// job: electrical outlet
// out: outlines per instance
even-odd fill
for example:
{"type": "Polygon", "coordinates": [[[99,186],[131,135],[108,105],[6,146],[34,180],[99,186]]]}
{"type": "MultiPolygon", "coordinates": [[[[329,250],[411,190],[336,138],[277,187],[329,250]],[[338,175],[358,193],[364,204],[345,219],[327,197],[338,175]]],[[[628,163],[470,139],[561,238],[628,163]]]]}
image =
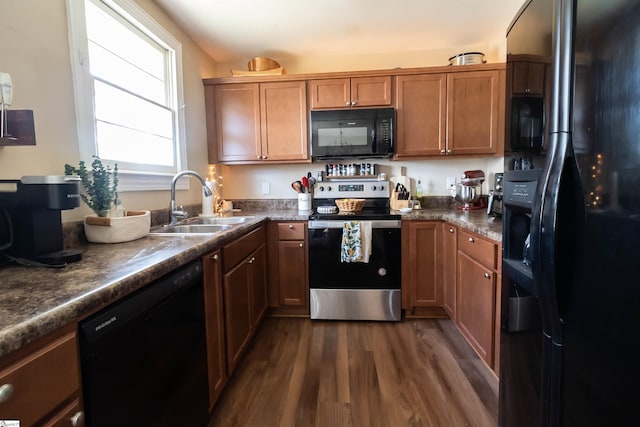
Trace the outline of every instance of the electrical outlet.
{"type": "Polygon", "coordinates": [[[452,191],[450,190],[455,190],[456,182],[456,178],[454,177],[447,177],[447,190],[452,191]]]}
{"type": "Polygon", "coordinates": [[[266,195],[270,194],[270,186],[269,182],[262,182],[261,187],[261,193],[262,195],[266,195]]]}

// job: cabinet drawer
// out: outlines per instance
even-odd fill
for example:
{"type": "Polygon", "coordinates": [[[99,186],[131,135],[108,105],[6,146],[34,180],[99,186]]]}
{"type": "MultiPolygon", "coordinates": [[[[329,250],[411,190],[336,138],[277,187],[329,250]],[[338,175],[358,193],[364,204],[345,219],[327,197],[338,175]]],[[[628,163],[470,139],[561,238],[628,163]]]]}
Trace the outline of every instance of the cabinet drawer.
{"type": "Polygon", "coordinates": [[[19,419],[22,425],[29,426],[34,424],[48,414],[64,401],[79,390],[79,368],[75,333],[70,333],[59,338],[48,345],[0,371],[0,387],[4,387],[5,392],[11,390],[0,404],[0,412],[5,419],[19,419]]]}
{"type": "Polygon", "coordinates": [[[246,235],[231,243],[223,247],[223,267],[224,273],[228,271],[254,251],[262,244],[265,242],[265,226],[260,226],[260,227],[250,232],[246,235]]]}
{"type": "Polygon", "coordinates": [[[459,230],[458,235],[458,250],[463,251],[486,267],[493,269],[497,268],[497,244],[462,230],[459,230]]]}
{"type": "Polygon", "coordinates": [[[278,223],[278,240],[305,240],[305,222],[290,222],[286,223],[278,223]]]}

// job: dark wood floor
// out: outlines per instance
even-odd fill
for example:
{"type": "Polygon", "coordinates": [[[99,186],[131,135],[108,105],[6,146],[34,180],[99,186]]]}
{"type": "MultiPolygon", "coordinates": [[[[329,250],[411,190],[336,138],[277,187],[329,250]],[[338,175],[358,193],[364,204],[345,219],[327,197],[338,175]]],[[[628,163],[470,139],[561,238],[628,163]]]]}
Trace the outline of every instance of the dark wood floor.
{"type": "Polygon", "coordinates": [[[315,321],[306,319],[266,318],[253,344],[227,385],[214,410],[214,414],[209,426],[316,426],[320,427],[363,426],[497,426],[497,380],[469,346],[449,320],[406,320],[400,323],[315,321]]]}

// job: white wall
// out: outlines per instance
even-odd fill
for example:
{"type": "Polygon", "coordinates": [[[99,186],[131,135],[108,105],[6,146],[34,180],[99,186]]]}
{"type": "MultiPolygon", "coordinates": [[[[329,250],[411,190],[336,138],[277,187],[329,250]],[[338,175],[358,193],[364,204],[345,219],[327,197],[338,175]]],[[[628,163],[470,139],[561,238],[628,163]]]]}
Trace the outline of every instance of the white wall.
{"type": "MultiPolygon", "coordinates": [[[[0,71],[11,73],[14,88],[14,104],[11,108],[33,110],[37,145],[29,147],[0,147],[0,179],[18,179],[25,175],[35,175],[64,174],[64,163],[77,164],[79,156],[69,49],[65,0],[4,0],[0,10],[0,71]]],[[[202,79],[215,75],[216,64],[151,0],[137,0],[138,4],[182,43],[188,167],[205,174],[207,170],[206,130],[202,79]]],[[[164,191],[123,193],[121,197],[125,206],[130,209],[154,209],[168,207],[170,197],[168,189],[164,191]]],[[[200,187],[193,185],[189,191],[179,191],[178,196],[179,202],[185,204],[201,201],[200,187]]],[[[63,212],[63,221],[78,220],[91,211],[84,205],[80,208],[63,212]]]]}

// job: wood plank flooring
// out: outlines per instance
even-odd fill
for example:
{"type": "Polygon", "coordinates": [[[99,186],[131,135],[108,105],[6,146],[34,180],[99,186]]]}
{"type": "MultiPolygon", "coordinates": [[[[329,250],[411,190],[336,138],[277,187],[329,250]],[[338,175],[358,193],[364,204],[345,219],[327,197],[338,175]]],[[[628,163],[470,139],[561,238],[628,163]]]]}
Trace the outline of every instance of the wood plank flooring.
{"type": "Polygon", "coordinates": [[[267,318],[217,403],[209,427],[228,426],[283,426],[351,427],[370,426],[392,427],[401,426],[497,426],[498,380],[476,355],[451,322],[445,319],[407,320],[397,323],[327,321],[312,321],[308,319],[267,318]]]}

